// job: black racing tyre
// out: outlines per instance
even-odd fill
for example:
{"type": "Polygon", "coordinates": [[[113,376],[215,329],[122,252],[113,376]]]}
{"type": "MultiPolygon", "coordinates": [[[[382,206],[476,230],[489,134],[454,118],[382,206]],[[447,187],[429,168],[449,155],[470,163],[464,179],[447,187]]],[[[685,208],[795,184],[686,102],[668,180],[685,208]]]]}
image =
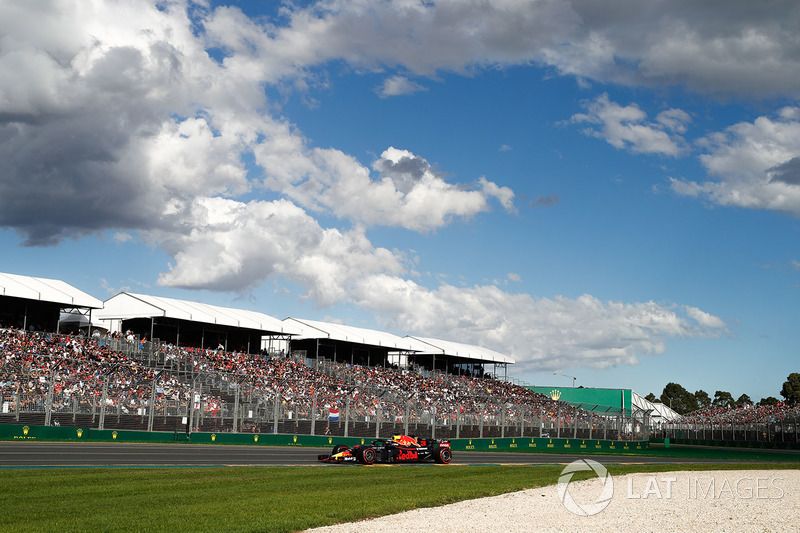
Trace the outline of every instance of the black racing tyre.
{"type": "Polygon", "coordinates": [[[374,448],[368,447],[363,450],[361,454],[363,463],[369,465],[374,463],[376,459],[376,452],[374,448]]]}
{"type": "Polygon", "coordinates": [[[447,464],[451,463],[452,457],[452,453],[450,449],[445,447],[440,447],[435,454],[434,458],[436,463],[447,464]]]}
{"type": "Polygon", "coordinates": [[[348,446],[340,444],[333,447],[332,455],[335,455],[342,452],[343,451],[348,449],[348,446]]]}

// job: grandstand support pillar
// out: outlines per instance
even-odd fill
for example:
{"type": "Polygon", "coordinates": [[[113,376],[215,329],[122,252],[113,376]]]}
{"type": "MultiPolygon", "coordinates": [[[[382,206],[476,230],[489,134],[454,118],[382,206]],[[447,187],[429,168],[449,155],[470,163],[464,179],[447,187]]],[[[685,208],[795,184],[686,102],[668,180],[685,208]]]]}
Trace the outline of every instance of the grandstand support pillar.
{"type": "Polygon", "coordinates": [[[106,410],[106,405],[108,389],[108,374],[104,378],[103,390],[101,398],[100,415],[98,427],[99,431],[104,429],[104,425],[106,410]]]}

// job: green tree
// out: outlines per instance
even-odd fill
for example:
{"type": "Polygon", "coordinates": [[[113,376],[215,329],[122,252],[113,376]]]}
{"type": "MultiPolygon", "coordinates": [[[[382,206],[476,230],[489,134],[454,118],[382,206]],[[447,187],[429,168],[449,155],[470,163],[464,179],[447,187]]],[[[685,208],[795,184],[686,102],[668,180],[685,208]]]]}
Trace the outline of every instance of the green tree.
{"type": "Polygon", "coordinates": [[[716,391],[714,396],[713,405],[719,407],[727,407],[736,403],[733,397],[730,392],[724,391],[716,391]]]}
{"type": "Polygon", "coordinates": [[[747,394],[743,394],[736,400],[735,404],[740,407],[748,404],[752,405],[754,403],[751,399],[747,394]]]}
{"type": "Polygon", "coordinates": [[[699,408],[703,409],[709,407],[711,404],[711,399],[708,394],[708,393],[701,389],[695,392],[695,397],[697,401],[699,408]]]}
{"type": "Polygon", "coordinates": [[[655,395],[652,392],[645,396],[645,400],[647,400],[651,402],[657,402],[658,400],[655,395]]]}
{"type": "Polygon", "coordinates": [[[681,415],[698,409],[698,405],[697,400],[693,394],[677,383],[670,382],[664,388],[660,398],[662,403],[670,407],[681,415]]]}
{"type": "Polygon", "coordinates": [[[792,373],[787,377],[787,381],[784,383],[780,393],[789,404],[796,404],[800,403],[800,373],[792,373]]]}
{"type": "Polygon", "coordinates": [[[772,396],[768,396],[770,397],[762,398],[758,404],[758,405],[763,406],[774,406],[778,405],[779,401],[778,399],[772,396]]]}

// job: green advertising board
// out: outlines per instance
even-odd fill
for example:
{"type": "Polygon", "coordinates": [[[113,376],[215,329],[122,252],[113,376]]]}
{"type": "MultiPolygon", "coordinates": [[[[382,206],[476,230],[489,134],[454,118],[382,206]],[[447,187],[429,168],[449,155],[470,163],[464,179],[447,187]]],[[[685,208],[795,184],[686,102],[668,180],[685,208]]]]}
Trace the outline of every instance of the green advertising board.
{"type": "MultiPolygon", "coordinates": [[[[156,432],[113,430],[102,430],[86,428],[1,424],[0,429],[0,440],[27,441],[159,443],[177,442],[197,444],[287,446],[323,448],[337,444],[352,446],[358,444],[368,444],[374,439],[367,437],[348,437],[249,433],[193,433],[189,435],[179,432],[156,432]]],[[[609,452],[624,453],[647,449],[649,442],[610,441],[606,440],[558,438],[518,438],[450,439],[453,451],[473,451],[542,452],[609,452]]]]}

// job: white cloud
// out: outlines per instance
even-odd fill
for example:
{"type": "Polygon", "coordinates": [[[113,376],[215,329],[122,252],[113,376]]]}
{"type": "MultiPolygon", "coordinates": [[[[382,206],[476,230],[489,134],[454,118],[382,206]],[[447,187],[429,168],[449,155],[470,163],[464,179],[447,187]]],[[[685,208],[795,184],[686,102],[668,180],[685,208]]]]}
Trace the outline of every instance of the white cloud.
{"type": "Polygon", "coordinates": [[[721,319],[686,306],[684,317],[671,306],[649,302],[640,303],[602,302],[588,294],[572,300],[562,297],[536,299],[526,294],[509,294],[492,285],[461,288],[444,285],[432,291],[411,281],[387,275],[362,278],[352,292],[357,304],[382,316],[388,325],[401,330],[427,336],[458,339],[462,342],[484,346],[514,356],[521,371],[561,368],[579,365],[597,368],[637,363],[640,356],[662,353],[666,348],[666,341],[672,337],[715,337],[724,332],[725,325],[721,319]]]}
{"type": "Polygon", "coordinates": [[[626,0],[600,5],[595,0],[501,0],[486,2],[479,0],[444,0],[435,2],[330,0],[284,10],[290,22],[287,27],[259,26],[232,7],[213,11],[205,25],[215,42],[230,51],[225,65],[234,70],[272,81],[339,58],[360,68],[377,70],[399,66],[413,73],[431,76],[442,70],[464,72],[476,66],[541,63],[583,80],[638,85],[668,86],[683,85],[694,91],[722,94],[797,95],[800,84],[800,60],[796,53],[800,38],[793,23],[800,11],[797,1],[779,0],[765,7],[745,1],[727,2],[723,11],[713,4],[693,2],[652,4],[626,0]]]}
{"type": "Polygon", "coordinates": [[[421,85],[410,80],[404,76],[396,75],[385,79],[383,84],[375,91],[382,97],[386,97],[410,94],[421,91],[426,91],[427,89],[421,85]]]}
{"type": "Polygon", "coordinates": [[[218,290],[244,291],[276,274],[301,283],[308,290],[306,297],[315,299],[320,306],[328,306],[345,300],[346,291],[355,278],[376,272],[396,274],[403,271],[401,258],[386,249],[374,248],[359,228],[345,232],[335,229],[324,229],[302,209],[286,200],[270,202],[258,201],[246,203],[220,198],[203,198],[195,201],[182,215],[191,231],[184,233],[155,231],[150,236],[176,260],[169,271],[159,276],[159,285],[218,290]]]}
{"type": "Polygon", "coordinates": [[[673,190],[679,194],[703,198],[715,204],[800,213],[800,121],[797,117],[797,108],[785,108],[774,118],[763,116],[750,123],[745,122],[734,125],[721,132],[714,133],[699,141],[699,145],[707,151],[699,157],[711,178],[702,182],[674,179],[670,182],[673,190]]]}
{"type": "Polygon", "coordinates": [[[583,130],[585,134],[603,139],[616,148],[629,150],[636,153],[645,153],[678,156],[685,150],[685,140],[671,131],[683,132],[690,119],[688,114],[678,109],[670,109],[659,114],[655,122],[648,122],[646,113],[634,104],[625,107],[610,101],[607,94],[602,94],[592,101],[583,103],[588,112],[573,115],[569,122],[575,124],[587,123],[598,127],[589,126],[583,130]]]}
{"type": "MultiPolygon", "coordinates": [[[[599,367],[636,362],[637,356],[662,352],[667,337],[716,335],[722,323],[698,310],[684,310],[685,317],[669,306],[651,303],[598,302],[594,297],[537,299],[529,295],[507,293],[494,286],[427,288],[413,281],[402,253],[372,245],[364,228],[381,223],[426,232],[489,210],[492,200],[513,212],[514,191],[479,176],[467,176],[472,186],[449,182],[422,156],[390,146],[368,168],[341,150],[316,148],[286,120],[270,116],[263,84],[286,83],[296,88],[313,82],[313,68],[338,59],[358,68],[391,69],[430,75],[442,70],[466,71],[478,65],[545,62],[578,76],[632,80],[697,83],[692,73],[677,65],[663,69],[648,55],[659,49],[657,39],[638,56],[595,3],[548,0],[481,2],[349,2],[333,0],[303,8],[285,6],[288,27],[248,19],[237,9],[181,1],[153,2],[142,0],[62,0],[58,2],[0,2],[0,184],[0,226],[15,228],[30,245],[57,244],[61,239],[111,230],[155,243],[174,260],[158,280],[161,285],[244,292],[275,275],[295,282],[321,307],[344,303],[358,304],[403,330],[494,347],[532,365],[564,367],[566,362],[599,367]],[[322,227],[311,213],[337,216],[353,228],[322,227]],[[218,63],[205,50],[218,45],[225,57],[218,63]],[[243,198],[263,194],[270,200],[243,198]]],[[[672,109],[650,122],[636,106],[621,107],[606,100],[584,117],[608,142],[631,150],[674,155],[687,117],[672,109]]],[[[631,30],[661,29],[668,15],[651,10],[654,23],[636,9],[633,5],[631,30]]],[[[754,44],[752,54],[730,63],[729,72],[767,70],[754,44]]],[[[792,56],[771,55],[786,73],[797,72],[792,56]]],[[[797,37],[777,31],[769,41],[779,47],[797,37]]],[[[785,174],[788,157],[764,167],[785,174]]],[[[687,8],[671,15],[697,24],[687,8]]]]}
{"type": "Polygon", "coordinates": [[[370,226],[375,225],[396,226],[422,232],[427,232],[444,226],[455,217],[469,217],[489,210],[489,200],[494,197],[509,211],[513,210],[513,191],[480,177],[477,187],[469,189],[446,182],[441,174],[436,172],[428,161],[408,151],[389,147],[372,164],[376,177],[352,157],[334,149],[308,149],[302,140],[285,131],[253,147],[257,162],[264,168],[267,175],[263,186],[282,193],[308,209],[330,212],[339,217],[370,226]]]}

